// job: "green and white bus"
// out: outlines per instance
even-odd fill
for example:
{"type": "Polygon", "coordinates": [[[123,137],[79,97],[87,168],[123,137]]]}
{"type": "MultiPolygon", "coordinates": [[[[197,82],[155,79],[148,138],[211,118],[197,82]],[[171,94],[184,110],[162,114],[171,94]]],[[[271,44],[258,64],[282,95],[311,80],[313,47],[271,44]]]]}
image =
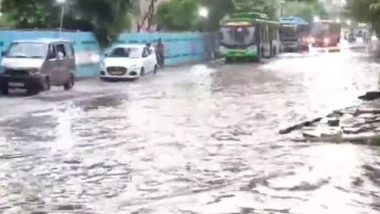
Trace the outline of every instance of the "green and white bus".
{"type": "Polygon", "coordinates": [[[274,20],[270,20],[266,14],[255,12],[249,12],[247,13],[235,13],[224,18],[221,22],[220,32],[219,37],[220,47],[219,51],[222,57],[224,57],[226,62],[229,62],[241,59],[245,59],[258,62],[263,58],[271,58],[279,53],[281,44],[279,34],[279,22],[274,20]]]}

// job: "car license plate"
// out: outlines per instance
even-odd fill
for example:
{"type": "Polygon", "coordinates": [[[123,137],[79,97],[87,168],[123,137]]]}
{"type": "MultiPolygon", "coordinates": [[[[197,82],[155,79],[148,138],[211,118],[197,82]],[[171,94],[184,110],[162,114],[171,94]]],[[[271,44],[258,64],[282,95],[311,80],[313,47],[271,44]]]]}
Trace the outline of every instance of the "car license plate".
{"type": "Polygon", "coordinates": [[[124,75],[124,72],[122,71],[114,71],[110,73],[113,75],[124,75]]]}
{"type": "Polygon", "coordinates": [[[8,85],[8,87],[25,87],[25,83],[21,82],[9,82],[8,85]]]}

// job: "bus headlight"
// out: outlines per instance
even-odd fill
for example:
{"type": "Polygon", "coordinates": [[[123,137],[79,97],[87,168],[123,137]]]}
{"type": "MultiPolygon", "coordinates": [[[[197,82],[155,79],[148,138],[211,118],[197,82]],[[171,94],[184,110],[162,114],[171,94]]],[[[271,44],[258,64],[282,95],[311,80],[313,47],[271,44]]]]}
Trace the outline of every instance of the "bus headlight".
{"type": "Polygon", "coordinates": [[[220,46],[219,48],[219,52],[221,52],[222,53],[227,51],[227,48],[223,47],[225,46],[220,46]]]}
{"type": "Polygon", "coordinates": [[[256,45],[254,46],[249,46],[247,49],[247,51],[257,51],[257,46],[256,45]]]}

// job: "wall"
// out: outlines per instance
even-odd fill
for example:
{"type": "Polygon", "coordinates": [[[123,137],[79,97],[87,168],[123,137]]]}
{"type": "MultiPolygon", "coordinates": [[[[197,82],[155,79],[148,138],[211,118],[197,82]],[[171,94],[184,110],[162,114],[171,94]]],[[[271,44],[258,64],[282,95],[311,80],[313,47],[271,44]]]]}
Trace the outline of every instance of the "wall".
{"type": "Polygon", "coordinates": [[[121,34],[116,44],[124,43],[145,44],[149,42],[154,46],[161,37],[165,46],[165,64],[171,66],[179,65],[184,63],[197,62],[203,61],[206,57],[205,48],[204,35],[200,33],[129,33],[127,34],[121,34]]]}
{"type": "MultiPolygon", "coordinates": [[[[77,64],[76,76],[80,78],[85,77],[97,76],[100,70],[99,68],[100,52],[99,46],[93,34],[86,32],[62,32],[62,33],[55,31],[26,31],[4,30],[0,30],[0,51],[6,50],[12,41],[17,40],[47,38],[62,38],[73,41],[76,54],[77,64]]],[[[207,55],[205,49],[205,35],[200,33],[126,33],[121,35],[115,44],[126,43],[135,43],[145,44],[151,42],[153,46],[160,37],[163,41],[165,46],[165,64],[169,66],[181,65],[185,63],[200,62],[206,59],[207,55]]]]}
{"type": "Polygon", "coordinates": [[[99,71],[99,58],[100,51],[98,43],[96,39],[92,33],[84,32],[68,32],[48,31],[27,31],[5,30],[0,30],[0,51],[6,50],[13,40],[24,40],[44,38],[62,38],[68,40],[73,41],[77,61],[76,76],[80,78],[87,77],[96,76],[99,71]]]}

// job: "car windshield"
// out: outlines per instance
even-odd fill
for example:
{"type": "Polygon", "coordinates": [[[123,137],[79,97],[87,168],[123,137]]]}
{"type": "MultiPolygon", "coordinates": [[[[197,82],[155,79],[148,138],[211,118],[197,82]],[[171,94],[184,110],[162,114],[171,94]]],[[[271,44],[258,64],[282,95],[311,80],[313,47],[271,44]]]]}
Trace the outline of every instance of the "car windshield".
{"type": "Polygon", "coordinates": [[[226,26],[221,29],[220,35],[221,37],[221,43],[227,45],[249,45],[253,43],[254,43],[254,33],[255,29],[254,26],[226,26]]]}
{"type": "Polygon", "coordinates": [[[47,50],[47,44],[41,43],[12,43],[10,47],[6,54],[6,57],[15,58],[43,58],[46,56],[47,50]]]}
{"type": "Polygon", "coordinates": [[[142,50],[140,48],[124,47],[117,47],[112,50],[110,55],[108,56],[111,57],[117,57],[134,58],[140,58],[142,55],[142,50]]]}

